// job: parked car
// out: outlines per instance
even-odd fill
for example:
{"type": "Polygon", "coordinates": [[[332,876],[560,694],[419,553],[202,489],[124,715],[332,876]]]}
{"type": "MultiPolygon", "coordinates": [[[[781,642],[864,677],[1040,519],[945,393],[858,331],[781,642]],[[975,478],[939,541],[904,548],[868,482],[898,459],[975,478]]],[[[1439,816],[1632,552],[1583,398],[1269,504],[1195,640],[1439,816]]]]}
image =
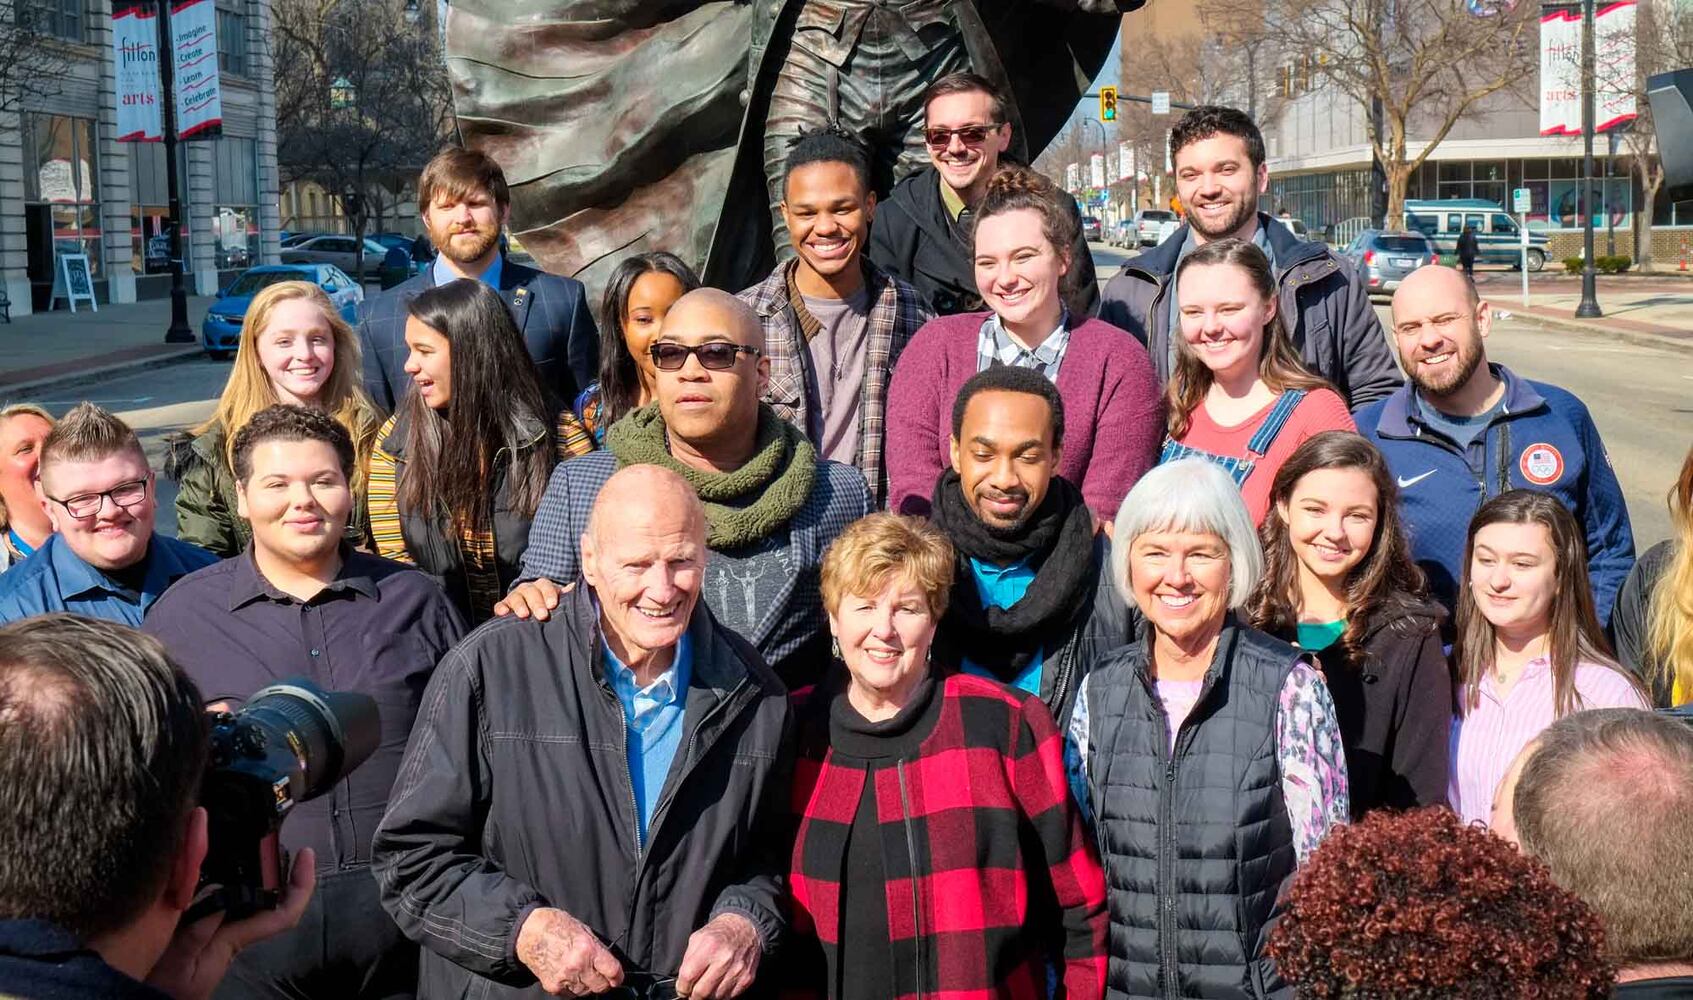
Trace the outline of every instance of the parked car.
{"type": "Polygon", "coordinates": [[[1106,242],[1113,247],[1126,247],[1138,243],[1134,230],[1132,219],[1123,219],[1112,224],[1107,228],[1106,242]]]}
{"type": "Polygon", "coordinates": [[[303,280],[316,284],[326,292],[343,319],[352,324],[357,322],[358,308],[364,297],[363,291],[351,277],[333,264],[297,264],[264,265],[248,269],[219,291],[202,324],[201,338],[203,348],[214,359],[225,359],[238,347],[245,313],[254,296],[266,286],[285,281],[303,280]]]}
{"type": "Polygon", "coordinates": [[[1082,216],[1081,225],[1082,233],[1085,240],[1091,242],[1098,242],[1104,240],[1104,231],[1102,222],[1097,216],[1082,216]]]}
{"type": "Polygon", "coordinates": [[[1165,219],[1158,224],[1157,230],[1154,240],[1154,245],[1161,244],[1174,235],[1183,223],[1183,219],[1177,218],[1165,219]]]}
{"type": "MultiPolygon", "coordinates": [[[[282,251],[280,257],[283,263],[325,263],[334,265],[349,274],[357,272],[356,253],[358,243],[354,237],[346,235],[325,235],[312,238],[282,251]]],[[[380,266],[388,248],[368,236],[364,241],[365,269],[372,277],[380,266]]]]}
{"type": "Polygon", "coordinates": [[[1391,293],[1411,273],[1418,268],[1438,263],[1439,253],[1434,243],[1422,233],[1413,231],[1388,231],[1368,229],[1360,233],[1342,252],[1365,279],[1371,295],[1391,293]]]}
{"type": "Polygon", "coordinates": [[[1289,217],[1278,217],[1276,221],[1280,222],[1299,240],[1306,241],[1311,239],[1309,231],[1301,220],[1289,217]]]}
{"type": "MultiPolygon", "coordinates": [[[[1498,204],[1484,199],[1448,199],[1444,200],[1406,200],[1405,211],[1407,228],[1418,230],[1431,238],[1442,254],[1455,258],[1457,238],[1466,226],[1473,227],[1477,235],[1478,264],[1505,264],[1517,269],[1522,263],[1522,232],[1517,221],[1498,204]]],[[[1527,266],[1530,271],[1541,271],[1549,255],[1549,237],[1530,228],[1527,266]]]]}
{"type": "Polygon", "coordinates": [[[1177,215],[1172,210],[1142,209],[1135,213],[1134,224],[1140,246],[1152,246],[1158,243],[1159,226],[1168,221],[1179,221],[1177,215]]]}
{"type": "Polygon", "coordinates": [[[285,249],[300,245],[306,241],[327,234],[314,232],[284,234],[280,241],[280,246],[285,249]]]}

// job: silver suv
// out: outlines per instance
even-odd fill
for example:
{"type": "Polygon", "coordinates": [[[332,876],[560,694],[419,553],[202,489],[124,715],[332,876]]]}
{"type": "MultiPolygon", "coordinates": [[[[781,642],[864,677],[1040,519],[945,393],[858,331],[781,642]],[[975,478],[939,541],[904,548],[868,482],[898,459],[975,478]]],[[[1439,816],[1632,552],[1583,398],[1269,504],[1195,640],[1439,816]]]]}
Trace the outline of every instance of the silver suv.
{"type": "Polygon", "coordinates": [[[1438,252],[1433,243],[1423,233],[1365,229],[1341,252],[1363,276],[1370,294],[1391,293],[1412,272],[1420,267],[1438,263],[1438,252]]]}
{"type": "Polygon", "coordinates": [[[1168,210],[1144,209],[1136,212],[1134,218],[1134,229],[1141,247],[1157,245],[1160,226],[1166,221],[1178,221],[1175,213],[1168,210]]]}

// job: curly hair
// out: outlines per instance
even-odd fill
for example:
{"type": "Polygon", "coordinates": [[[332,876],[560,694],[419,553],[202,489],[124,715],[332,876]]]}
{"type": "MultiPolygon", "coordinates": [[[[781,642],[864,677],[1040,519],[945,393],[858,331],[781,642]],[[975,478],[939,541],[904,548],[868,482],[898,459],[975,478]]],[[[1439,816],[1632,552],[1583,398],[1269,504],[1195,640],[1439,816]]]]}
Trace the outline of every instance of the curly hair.
{"type": "Polygon", "coordinates": [[[1301,869],[1288,893],[1286,915],[1273,931],[1265,950],[1301,997],[1358,1000],[1444,1000],[1505,997],[1594,1000],[1610,996],[1615,971],[1605,956],[1601,922],[1579,898],[1554,884],[1546,867],[1483,828],[1465,826],[1451,810],[1438,806],[1407,812],[1374,812],[1357,824],[1334,829],[1301,869]]]}

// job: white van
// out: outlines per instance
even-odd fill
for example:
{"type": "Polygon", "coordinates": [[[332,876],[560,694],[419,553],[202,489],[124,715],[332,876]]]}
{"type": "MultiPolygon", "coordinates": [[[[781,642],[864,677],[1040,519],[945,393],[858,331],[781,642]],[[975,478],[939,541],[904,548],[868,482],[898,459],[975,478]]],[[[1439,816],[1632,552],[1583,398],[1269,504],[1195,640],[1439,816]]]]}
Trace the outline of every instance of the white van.
{"type": "MultiPolygon", "coordinates": [[[[1445,200],[1407,200],[1405,204],[1406,228],[1421,231],[1431,239],[1444,256],[1455,256],[1458,237],[1467,225],[1475,229],[1478,247],[1477,263],[1507,264],[1515,267],[1521,263],[1522,235],[1517,221],[1496,203],[1480,199],[1449,199],[1445,200]]],[[[1529,230],[1528,267],[1529,271],[1541,271],[1549,254],[1548,239],[1544,234],[1529,230]]]]}

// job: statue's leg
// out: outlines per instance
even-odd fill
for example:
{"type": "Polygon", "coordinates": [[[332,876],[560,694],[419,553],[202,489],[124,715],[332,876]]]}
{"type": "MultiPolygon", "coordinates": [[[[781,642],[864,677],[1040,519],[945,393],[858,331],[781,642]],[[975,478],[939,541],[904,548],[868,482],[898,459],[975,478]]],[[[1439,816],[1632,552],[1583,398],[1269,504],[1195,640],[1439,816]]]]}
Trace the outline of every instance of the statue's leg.
{"type": "Polygon", "coordinates": [[[776,254],[778,262],[791,260],[795,255],[779,205],[783,199],[783,168],[792,142],[803,130],[810,131],[824,126],[839,116],[839,71],[823,59],[799,46],[792,46],[772,88],[765,130],[764,153],[776,254]]]}

